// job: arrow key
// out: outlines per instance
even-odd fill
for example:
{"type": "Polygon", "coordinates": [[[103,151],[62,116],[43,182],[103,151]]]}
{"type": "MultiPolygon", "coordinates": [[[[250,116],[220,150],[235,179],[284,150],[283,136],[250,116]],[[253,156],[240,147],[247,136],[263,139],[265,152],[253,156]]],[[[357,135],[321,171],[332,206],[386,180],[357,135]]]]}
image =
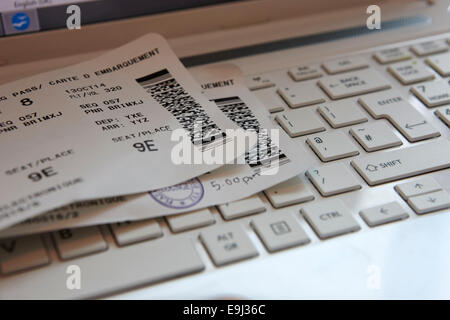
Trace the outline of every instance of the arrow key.
{"type": "Polygon", "coordinates": [[[407,202],[411,207],[417,214],[423,214],[428,213],[434,211],[445,209],[450,207],[450,194],[443,190],[432,192],[432,193],[425,194],[410,198],[407,202]]]}
{"type": "Polygon", "coordinates": [[[403,199],[407,200],[408,198],[427,193],[429,193],[441,190],[442,188],[433,178],[429,177],[425,177],[418,180],[411,182],[400,184],[395,186],[395,190],[400,194],[403,199]]]}
{"type": "Polygon", "coordinates": [[[392,202],[375,207],[368,209],[362,210],[360,213],[361,216],[367,224],[371,227],[377,226],[391,222],[400,220],[408,218],[409,216],[404,209],[400,206],[398,202],[392,202]]]}

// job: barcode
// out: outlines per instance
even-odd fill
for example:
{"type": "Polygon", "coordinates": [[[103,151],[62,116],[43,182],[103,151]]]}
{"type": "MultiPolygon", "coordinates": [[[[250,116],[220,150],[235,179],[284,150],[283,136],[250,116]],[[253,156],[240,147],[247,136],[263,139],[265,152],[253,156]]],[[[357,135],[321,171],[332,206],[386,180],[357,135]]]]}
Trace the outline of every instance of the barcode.
{"type": "Polygon", "coordinates": [[[213,148],[217,145],[225,143],[226,134],[213,122],[199,103],[195,101],[177,81],[166,68],[159,71],[137,79],[136,80],[154,99],[174,116],[181,125],[188,133],[193,144],[201,147],[202,150],[213,148]]]}
{"type": "Polygon", "coordinates": [[[256,171],[260,171],[264,167],[269,168],[278,165],[280,166],[286,163],[290,162],[290,160],[279,148],[272,140],[268,134],[268,130],[262,128],[258,120],[248,106],[237,96],[229,97],[212,100],[227,117],[234,122],[241,128],[245,130],[251,130],[257,133],[258,139],[258,143],[250,151],[245,154],[245,161],[250,167],[256,171]]]}

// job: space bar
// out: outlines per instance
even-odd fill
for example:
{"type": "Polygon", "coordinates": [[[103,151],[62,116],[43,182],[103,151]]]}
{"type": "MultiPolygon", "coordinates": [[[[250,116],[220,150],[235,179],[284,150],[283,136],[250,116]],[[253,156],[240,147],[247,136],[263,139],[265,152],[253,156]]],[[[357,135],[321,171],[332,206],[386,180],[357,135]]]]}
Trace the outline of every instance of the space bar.
{"type": "Polygon", "coordinates": [[[13,277],[2,279],[0,283],[0,299],[69,299],[94,298],[153,283],[204,270],[204,265],[191,239],[180,237],[173,237],[148,241],[122,248],[112,248],[102,253],[51,265],[25,274],[26,279],[19,281],[13,277]],[[77,290],[67,290],[66,283],[68,275],[66,271],[69,265],[78,265],[81,272],[81,288],[77,290]]]}
{"type": "Polygon", "coordinates": [[[387,152],[382,152],[359,158],[351,162],[352,165],[369,185],[375,185],[405,178],[425,173],[450,167],[450,141],[442,139],[440,140],[431,142],[411,147],[394,150],[387,152]]]}

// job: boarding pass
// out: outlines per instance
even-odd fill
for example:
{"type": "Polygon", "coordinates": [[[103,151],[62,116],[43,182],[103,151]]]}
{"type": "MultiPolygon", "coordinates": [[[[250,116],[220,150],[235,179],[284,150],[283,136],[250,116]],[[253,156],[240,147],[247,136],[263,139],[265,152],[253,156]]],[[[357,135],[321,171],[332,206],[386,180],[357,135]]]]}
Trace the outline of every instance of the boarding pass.
{"type": "Polygon", "coordinates": [[[161,35],[150,34],[90,61],[13,82],[0,87],[0,229],[47,211],[75,201],[132,194],[174,185],[218,168],[223,164],[200,163],[193,165],[178,164],[171,161],[172,149],[179,143],[171,138],[174,131],[181,131],[195,155],[201,156],[221,148],[230,141],[225,129],[238,128],[214,103],[205,98],[198,85],[177,58],[161,35]]]}

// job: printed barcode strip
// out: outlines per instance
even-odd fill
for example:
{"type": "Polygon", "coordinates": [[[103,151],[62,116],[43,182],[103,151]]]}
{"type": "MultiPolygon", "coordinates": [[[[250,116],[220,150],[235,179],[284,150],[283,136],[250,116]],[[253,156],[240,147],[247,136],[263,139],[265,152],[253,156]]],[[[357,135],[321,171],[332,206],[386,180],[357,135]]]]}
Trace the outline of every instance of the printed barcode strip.
{"type": "Polygon", "coordinates": [[[210,118],[200,104],[191,96],[184,89],[171,74],[166,68],[159,71],[137,79],[136,80],[153,98],[174,116],[181,125],[188,133],[193,144],[200,147],[204,150],[215,147],[216,145],[224,143],[226,135],[210,118]]]}
{"type": "Polygon", "coordinates": [[[222,112],[226,114],[228,118],[237,124],[241,128],[245,130],[252,130],[256,132],[258,136],[258,143],[254,148],[245,154],[246,163],[253,169],[257,171],[261,170],[262,167],[272,167],[276,165],[282,165],[291,161],[290,160],[269,137],[267,130],[261,128],[260,123],[251,110],[238,96],[232,96],[213,100],[222,112]]]}

